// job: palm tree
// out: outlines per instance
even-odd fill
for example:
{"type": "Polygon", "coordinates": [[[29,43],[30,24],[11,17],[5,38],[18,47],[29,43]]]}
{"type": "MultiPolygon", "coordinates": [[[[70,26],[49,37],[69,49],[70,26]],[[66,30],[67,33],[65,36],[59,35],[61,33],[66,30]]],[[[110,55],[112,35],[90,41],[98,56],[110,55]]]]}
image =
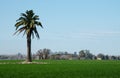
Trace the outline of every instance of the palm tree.
{"type": "Polygon", "coordinates": [[[27,43],[27,57],[26,61],[28,62],[32,62],[31,53],[31,36],[33,39],[35,34],[38,39],[40,38],[39,35],[38,30],[37,32],[37,27],[35,26],[39,26],[43,28],[42,24],[40,24],[42,23],[37,20],[39,20],[39,16],[34,14],[33,10],[27,10],[26,13],[21,13],[21,17],[18,19],[16,25],[15,23],[16,31],[14,34],[18,33],[19,31],[19,33],[24,32],[23,35],[27,34],[26,35],[27,43]]]}

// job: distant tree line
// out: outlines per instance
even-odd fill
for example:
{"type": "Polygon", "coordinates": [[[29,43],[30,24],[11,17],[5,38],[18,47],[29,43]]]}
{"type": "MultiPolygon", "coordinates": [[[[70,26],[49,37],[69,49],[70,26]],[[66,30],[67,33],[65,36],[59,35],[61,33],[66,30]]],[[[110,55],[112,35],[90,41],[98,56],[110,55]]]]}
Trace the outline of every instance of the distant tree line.
{"type": "Polygon", "coordinates": [[[105,55],[101,53],[100,53],[96,55],[95,55],[91,53],[90,54],[90,50],[82,50],[78,52],[74,52],[73,54],[66,51],[53,52],[49,49],[46,48],[38,50],[34,56],[35,57],[37,58],[34,58],[34,59],[38,58],[36,59],[49,59],[64,60],[75,60],[73,59],[80,60],[120,60],[120,56],[115,56],[105,55]]]}
{"type": "MultiPolygon", "coordinates": [[[[64,51],[52,52],[51,49],[43,48],[45,49],[40,49],[34,54],[32,54],[32,59],[35,60],[44,60],[48,59],[59,60],[120,60],[120,56],[109,55],[105,55],[101,53],[100,53],[96,55],[95,55],[91,53],[90,54],[90,50],[81,50],[78,52],[70,53],[66,51],[64,51]]],[[[19,53],[15,55],[0,55],[0,60],[25,60],[27,58],[26,55],[21,55],[23,54],[19,53]]]]}

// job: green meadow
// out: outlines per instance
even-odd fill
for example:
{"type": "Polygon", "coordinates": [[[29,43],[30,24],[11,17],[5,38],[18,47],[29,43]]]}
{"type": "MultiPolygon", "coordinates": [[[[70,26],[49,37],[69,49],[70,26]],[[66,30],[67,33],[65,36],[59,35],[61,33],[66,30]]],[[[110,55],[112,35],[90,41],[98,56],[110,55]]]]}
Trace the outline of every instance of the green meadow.
{"type": "Polygon", "coordinates": [[[39,62],[42,64],[20,64],[22,63],[19,63],[23,61],[18,61],[12,60],[14,61],[5,60],[7,61],[0,61],[0,78],[120,78],[120,61],[111,61],[105,60],[107,61],[101,60],[102,61],[92,60],[47,60],[33,61],[35,62],[39,62]]]}

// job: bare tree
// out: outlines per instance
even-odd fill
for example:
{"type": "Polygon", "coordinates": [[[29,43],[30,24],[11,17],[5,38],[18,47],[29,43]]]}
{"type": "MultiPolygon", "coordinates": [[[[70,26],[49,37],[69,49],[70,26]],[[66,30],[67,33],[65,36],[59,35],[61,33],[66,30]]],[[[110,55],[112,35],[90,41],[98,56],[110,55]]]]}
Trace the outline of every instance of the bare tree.
{"type": "Polygon", "coordinates": [[[81,50],[79,53],[80,58],[81,57],[85,57],[85,53],[84,50],[81,50]]]}
{"type": "Polygon", "coordinates": [[[41,48],[40,50],[38,50],[36,54],[37,54],[38,57],[39,55],[39,59],[43,59],[43,53],[41,48]]]}
{"type": "Polygon", "coordinates": [[[39,52],[35,53],[39,56],[39,59],[48,59],[49,57],[49,55],[51,51],[50,49],[43,48],[45,49],[41,49],[37,51],[39,52]]]}

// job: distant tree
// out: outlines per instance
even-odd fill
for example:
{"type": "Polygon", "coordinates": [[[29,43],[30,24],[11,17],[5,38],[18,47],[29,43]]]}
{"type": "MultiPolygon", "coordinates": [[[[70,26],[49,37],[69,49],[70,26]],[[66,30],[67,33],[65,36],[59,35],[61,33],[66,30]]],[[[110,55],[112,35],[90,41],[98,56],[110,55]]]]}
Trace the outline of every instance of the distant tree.
{"type": "Polygon", "coordinates": [[[79,53],[79,57],[81,58],[88,59],[92,59],[93,58],[93,54],[89,52],[91,51],[88,50],[81,50],[79,53]]]}
{"type": "Polygon", "coordinates": [[[36,54],[37,54],[38,57],[39,55],[39,59],[43,59],[43,52],[41,48],[40,50],[38,50],[36,54]]]}
{"type": "Polygon", "coordinates": [[[85,55],[86,59],[92,59],[93,58],[93,54],[92,53],[91,54],[89,50],[85,50],[85,55]]]}
{"type": "Polygon", "coordinates": [[[23,36],[24,35],[26,34],[27,42],[27,62],[32,62],[31,53],[31,35],[34,39],[34,33],[39,40],[39,34],[37,30],[37,27],[35,26],[39,26],[43,28],[41,22],[37,21],[39,20],[39,16],[38,15],[34,15],[36,14],[32,11],[34,10],[27,10],[26,13],[21,13],[21,17],[18,19],[16,24],[15,25],[17,31],[16,30],[15,35],[18,31],[19,33],[24,32],[23,36]]]}
{"type": "Polygon", "coordinates": [[[105,60],[109,60],[109,56],[107,55],[105,55],[105,60]]]}
{"type": "Polygon", "coordinates": [[[44,59],[48,59],[48,55],[50,54],[51,50],[49,49],[44,48],[43,50],[44,58],[44,59]]]}
{"type": "Polygon", "coordinates": [[[104,54],[100,53],[97,55],[97,58],[105,59],[103,58],[105,57],[104,54]]]}
{"type": "Polygon", "coordinates": [[[118,60],[120,60],[120,56],[118,56],[118,60]]]}
{"type": "Polygon", "coordinates": [[[115,56],[111,56],[111,60],[117,60],[117,57],[115,56]]]}
{"type": "Polygon", "coordinates": [[[80,58],[81,57],[85,57],[85,53],[84,50],[81,50],[79,53],[80,58]]]}
{"type": "Polygon", "coordinates": [[[36,53],[39,57],[39,59],[48,59],[49,53],[50,55],[51,50],[49,49],[44,48],[44,49],[37,50],[39,51],[36,53]]]}

